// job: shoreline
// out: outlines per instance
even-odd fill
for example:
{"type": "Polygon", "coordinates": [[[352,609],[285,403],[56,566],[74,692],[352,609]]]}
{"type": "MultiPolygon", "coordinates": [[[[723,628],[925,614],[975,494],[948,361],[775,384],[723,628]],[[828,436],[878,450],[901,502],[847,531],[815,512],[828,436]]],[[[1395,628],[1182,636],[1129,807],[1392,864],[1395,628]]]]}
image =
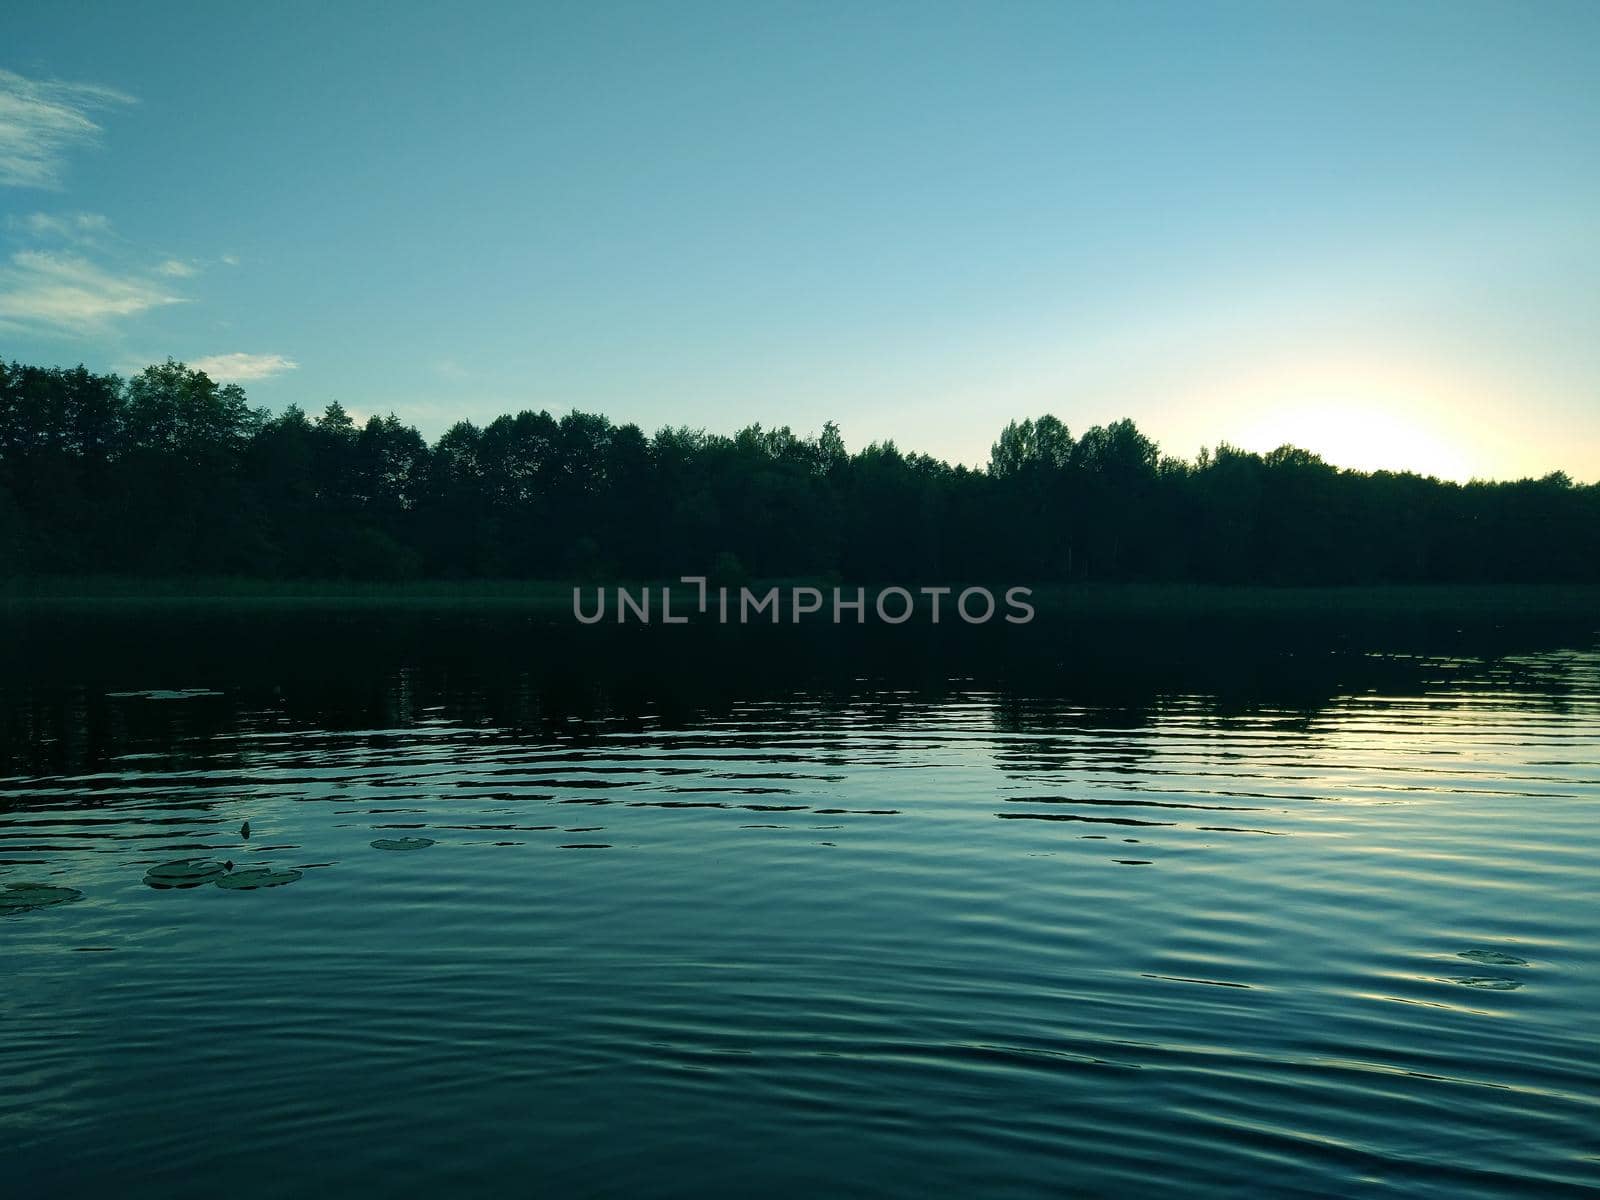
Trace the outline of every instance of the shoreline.
{"type": "MultiPolygon", "coordinates": [[[[1147,620],[1229,618],[1304,619],[1350,618],[1429,619],[1594,620],[1600,629],[1600,586],[1563,584],[1400,584],[1306,587],[1300,586],[1107,583],[1043,585],[1030,589],[1038,620],[1147,620]]],[[[590,583],[492,580],[371,583],[345,581],[90,577],[21,579],[0,582],[0,616],[212,610],[489,613],[563,619],[578,627],[571,611],[574,586],[591,602],[597,586],[614,595],[616,588],[660,590],[666,582],[590,583]]],[[[830,594],[833,583],[799,578],[745,584],[753,590],[814,586],[830,594]]],[[[693,609],[694,587],[673,582],[673,605],[693,609]]],[[[880,624],[871,613],[871,602],[881,588],[868,586],[867,628],[880,624]]],[[[802,624],[827,623],[826,611],[802,619],[802,624]]],[[[926,614],[927,600],[919,596],[915,611],[926,614]]],[[[716,624],[714,618],[697,617],[690,624],[716,624]]],[[[765,616],[750,625],[771,624],[765,616]]],[[[780,624],[791,624],[786,610],[780,624]]]]}

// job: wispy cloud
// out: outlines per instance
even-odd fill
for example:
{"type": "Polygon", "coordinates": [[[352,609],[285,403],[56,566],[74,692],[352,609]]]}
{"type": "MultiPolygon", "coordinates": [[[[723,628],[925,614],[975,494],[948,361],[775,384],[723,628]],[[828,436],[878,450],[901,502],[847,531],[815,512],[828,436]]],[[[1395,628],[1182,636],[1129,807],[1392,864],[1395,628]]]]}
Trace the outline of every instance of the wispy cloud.
{"type": "Polygon", "coordinates": [[[195,359],[188,364],[191,368],[202,371],[213,379],[222,382],[249,382],[263,379],[298,368],[297,362],[281,354],[257,354],[237,352],[195,359]]]}
{"type": "Polygon", "coordinates": [[[197,273],[197,268],[191,264],[178,259],[166,259],[156,268],[159,273],[168,277],[185,278],[193,276],[197,273]]]}
{"type": "Polygon", "coordinates": [[[115,106],[133,103],[133,98],[112,89],[96,85],[32,79],[0,69],[0,185],[45,188],[57,188],[68,151],[97,141],[102,129],[90,114],[115,106]]]}
{"type": "Polygon", "coordinates": [[[68,331],[85,332],[95,330],[113,319],[133,316],[153,308],[182,302],[184,298],[170,294],[160,281],[144,272],[114,272],[72,253],[57,254],[39,250],[23,250],[12,255],[7,266],[0,268],[0,324],[51,327],[68,331]]]}
{"type": "Polygon", "coordinates": [[[7,228],[40,240],[54,239],[80,243],[92,243],[110,234],[110,220],[103,214],[83,212],[69,213],[34,212],[26,215],[7,217],[7,228]]]}

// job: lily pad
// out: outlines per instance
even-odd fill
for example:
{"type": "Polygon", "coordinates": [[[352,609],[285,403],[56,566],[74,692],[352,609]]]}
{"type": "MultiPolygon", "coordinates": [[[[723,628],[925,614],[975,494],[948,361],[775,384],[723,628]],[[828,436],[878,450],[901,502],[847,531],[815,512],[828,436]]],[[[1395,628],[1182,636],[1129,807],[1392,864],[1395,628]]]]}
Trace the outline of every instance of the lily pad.
{"type": "Polygon", "coordinates": [[[407,836],[399,838],[381,838],[373,840],[370,844],[371,848],[393,851],[406,851],[417,850],[429,847],[435,844],[434,838],[407,836]]]}
{"type": "Polygon", "coordinates": [[[227,872],[228,865],[211,859],[203,858],[192,858],[168,862],[149,868],[143,880],[150,887],[163,890],[193,888],[216,880],[227,872]]]}
{"type": "Polygon", "coordinates": [[[1522,981],[1500,977],[1464,977],[1451,980],[1460,985],[1481,990],[1504,991],[1510,991],[1519,989],[1523,986],[1522,981]]]}
{"type": "Polygon", "coordinates": [[[282,869],[267,867],[249,867],[223,875],[215,880],[215,886],[232,890],[253,890],[283,886],[303,878],[303,872],[295,869],[282,869]]]}
{"type": "Polygon", "coordinates": [[[83,894],[75,888],[35,883],[9,883],[0,892],[0,914],[23,912],[78,900],[83,894]]]}
{"type": "Polygon", "coordinates": [[[1457,957],[1480,963],[1497,965],[1520,966],[1529,965],[1526,959],[1495,951],[1475,949],[1459,952],[1457,957]]]}
{"type": "Polygon", "coordinates": [[[197,698],[222,696],[222,692],[201,688],[190,689],[153,689],[113,692],[107,693],[108,698],[125,699],[170,700],[184,700],[197,698]]]}

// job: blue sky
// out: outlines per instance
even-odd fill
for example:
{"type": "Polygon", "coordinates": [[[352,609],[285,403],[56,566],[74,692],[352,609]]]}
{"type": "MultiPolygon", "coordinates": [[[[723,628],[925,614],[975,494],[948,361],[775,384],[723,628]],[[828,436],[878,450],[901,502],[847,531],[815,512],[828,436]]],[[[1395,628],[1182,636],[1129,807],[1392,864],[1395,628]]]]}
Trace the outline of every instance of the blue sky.
{"type": "Polygon", "coordinates": [[[1007,419],[1053,411],[1075,431],[1128,414],[1176,455],[1224,440],[1262,450],[1291,439],[1349,466],[1414,466],[1452,476],[1600,475],[1600,4],[946,4],[908,4],[10,5],[0,57],[0,355],[126,371],[172,355],[244,382],[255,403],[398,413],[434,436],[454,420],[530,408],[595,410],[643,425],[841,424],[850,445],[885,438],[956,461],[979,462],[1007,419]]]}

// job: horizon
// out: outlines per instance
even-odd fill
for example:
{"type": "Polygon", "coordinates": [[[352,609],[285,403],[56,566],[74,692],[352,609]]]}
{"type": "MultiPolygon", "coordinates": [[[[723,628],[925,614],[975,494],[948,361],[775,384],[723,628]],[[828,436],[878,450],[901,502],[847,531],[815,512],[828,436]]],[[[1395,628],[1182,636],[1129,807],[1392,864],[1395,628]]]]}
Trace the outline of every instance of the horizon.
{"type": "MultiPolygon", "coordinates": [[[[634,427],[649,439],[670,432],[685,431],[730,442],[747,429],[791,433],[800,440],[814,442],[830,424],[840,436],[845,447],[852,454],[877,446],[891,447],[903,455],[933,458],[949,467],[990,473],[992,464],[989,452],[977,463],[956,462],[908,444],[896,436],[853,444],[845,425],[829,417],[817,429],[796,428],[787,423],[753,422],[743,426],[716,428],[668,420],[653,428],[637,425],[601,411],[572,408],[564,411],[550,408],[509,410],[475,420],[463,417],[431,435],[393,410],[360,413],[333,399],[320,410],[291,398],[275,409],[251,403],[250,408],[271,420],[284,416],[290,408],[298,408],[309,423],[317,424],[327,410],[336,406],[358,430],[372,420],[395,419],[422,435],[429,448],[436,448],[443,435],[460,423],[481,431],[500,419],[513,419],[524,414],[543,415],[559,420],[569,415],[597,417],[616,428],[634,427]]],[[[1584,478],[1559,466],[1541,475],[1452,478],[1405,466],[1351,467],[1336,461],[1314,446],[1288,441],[1262,449],[1240,446],[1223,438],[1204,443],[1188,455],[1156,442],[1161,459],[1173,458],[1192,468],[1224,449],[1264,457],[1276,450],[1308,451],[1323,463],[1344,473],[1412,475],[1447,484],[1501,484],[1544,480],[1559,474],[1575,487],[1600,486],[1600,478],[1584,478]]],[[[1147,433],[1135,415],[1123,414],[1077,428],[1066,428],[1074,441],[1090,428],[1104,428],[1125,420],[1147,433]]],[[[989,451],[997,450],[999,438],[1011,426],[1055,417],[1050,412],[1009,418],[997,431],[989,451]]],[[[0,356],[0,366],[64,370],[87,369],[85,364],[8,364],[0,356]]],[[[206,374],[202,369],[170,358],[161,363],[148,364],[146,369],[173,366],[206,374]]],[[[140,371],[112,374],[125,383],[140,371]]],[[[250,402],[250,388],[237,382],[246,399],[250,402]]],[[[231,381],[219,377],[212,382],[222,385],[231,381]]]]}
{"type": "Polygon", "coordinates": [[[1177,456],[1221,440],[1257,452],[1295,443],[1344,468],[1411,470],[1444,478],[1600,477],[1600,293],[1600,151],[1600,9],[1551,4],[1534,21],[1503,5],[1319,8],[1141,6],[1131,12],[1018,4],[988,14],[960,4],[855,13],[842,27],[801,9],[758,20],[729,5],[677,10],[490,7],[466,19],[403,6],[379,24],[354,10],[242,17],[181,6],[79,19],[57,8],[13,15],[0,79],[0,354],[125,374],[168,355],[250,388],[258,404],[395,413],[433,440],[453,421],[524,409],[602,411],[620,423],[818,427],[832,417],[868,444],[919,430],[919,451],[975,467],[1005,421],[1051,411],[1077,429],[1127,413],[1177,456]],[[173,61],[228,65],[228,70],[172,70],[173,61]]]}

